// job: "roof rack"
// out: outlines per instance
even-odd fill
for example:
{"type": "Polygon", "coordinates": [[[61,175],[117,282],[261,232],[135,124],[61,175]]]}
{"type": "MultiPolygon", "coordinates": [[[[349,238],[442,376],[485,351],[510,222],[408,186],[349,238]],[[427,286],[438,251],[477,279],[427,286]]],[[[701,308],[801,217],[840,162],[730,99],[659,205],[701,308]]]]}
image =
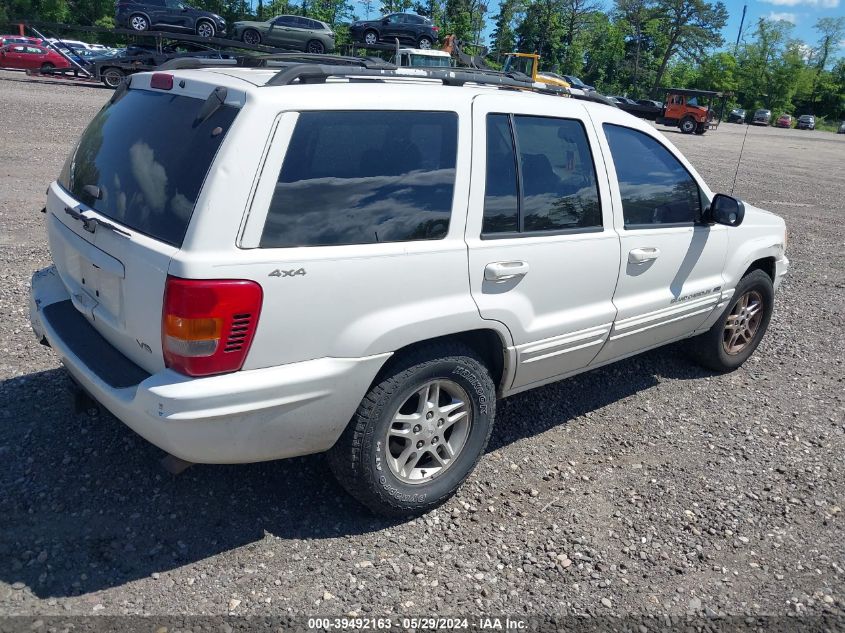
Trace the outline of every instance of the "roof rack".
{"type": "Polygon", "coordinates": [[[292,52],[240,57],[234,60],[194,58],[180,58],[167,61],[155,70],[159,71],[237,66],[248,67],[281,68],[264,86],[284,86],[296,83],[303,84],[325,83],[329,77],[367,78],[378,81],[388,79],[426,79],[439,81],[446,86],[461,86],[468,83],[561,96],[569,96],[575,99],[594,102],[616,107],[614,103],[602,96],[590,93],[578,94],[561,87],[535,82],[528,76],[518,72],[506,73],[484,69],[460,68],[415,68],[399,67],[378,59],[292,52]]]}

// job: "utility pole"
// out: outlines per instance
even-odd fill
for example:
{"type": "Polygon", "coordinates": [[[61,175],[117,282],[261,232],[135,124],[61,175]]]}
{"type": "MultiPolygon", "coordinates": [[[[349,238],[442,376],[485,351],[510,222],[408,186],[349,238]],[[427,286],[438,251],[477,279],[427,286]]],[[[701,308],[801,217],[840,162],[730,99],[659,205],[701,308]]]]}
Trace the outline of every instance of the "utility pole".
{"type": "Polygon", "coordinates": [[[734,54],[735,58],[738,53],[738,49],[740,41],[745,18],[747,10],[747,5],[744,5],[742,15],[735,46],[734,54]]]}

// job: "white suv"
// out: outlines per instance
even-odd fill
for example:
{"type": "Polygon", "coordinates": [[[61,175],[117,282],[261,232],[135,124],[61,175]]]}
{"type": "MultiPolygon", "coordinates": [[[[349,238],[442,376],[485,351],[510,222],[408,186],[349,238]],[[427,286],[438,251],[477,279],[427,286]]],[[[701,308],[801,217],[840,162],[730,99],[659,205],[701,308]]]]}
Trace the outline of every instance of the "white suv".
{"type": "Polygon", "coordinates": [[[772,315],[773,295],[787,269],[785,222],[776,216],[711,191],[688,161],[653,127],[611,106],[488,84],[519,82],[457,71],[385,71],[305,64],[281,70],[231,67],[177,70],[135,75],[94,118],[48,193],[46,222],[54,265],[32,276],[31,321],[37,337],[55,350],[79,386],[137,433],[181,460],[204,463],[254,462],[327,451],[332,469],[348,492],[379,513],[403,515],[428,511],[452,495],[484,452],[494,421],[497,400],[682,338],[709,368],[722,372],[740,366],[758,346],[772,315]]]}

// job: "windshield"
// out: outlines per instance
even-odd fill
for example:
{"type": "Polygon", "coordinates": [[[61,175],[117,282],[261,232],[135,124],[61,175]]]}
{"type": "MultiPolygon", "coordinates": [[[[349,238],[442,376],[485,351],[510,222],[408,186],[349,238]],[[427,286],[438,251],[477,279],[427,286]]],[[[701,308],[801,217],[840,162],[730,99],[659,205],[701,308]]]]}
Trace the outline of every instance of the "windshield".
{"type": "Polygon", "coordinates": [[[59,184],[78,200],[103,215],[149,236],[176,246],[181,245],[201,187],[213,159],[238,111],[235,107],[223,105],[203,121],[197,123],[197,117],[204,103],[201,99],[143,90],[129,90],[124,96],[100,110],[84,132],[77,147],[68,159],[59,178],[59,184]],[[95,197],[97,187],[100,195],[95,197]]]}
{"type": "Polygon", "coordinates": [[[520,72],[529,76],[533,76],[532,70],[533,70],[533,57],[525,57],[509,56],[505,63],[504,72],[520,72]]]}
{"type": "Polygon", "coordinates": [[[443,56],[430,56],[418,54],[411,54],[411,66],[434,67],[450,67],[451,57],[443,56]]]}

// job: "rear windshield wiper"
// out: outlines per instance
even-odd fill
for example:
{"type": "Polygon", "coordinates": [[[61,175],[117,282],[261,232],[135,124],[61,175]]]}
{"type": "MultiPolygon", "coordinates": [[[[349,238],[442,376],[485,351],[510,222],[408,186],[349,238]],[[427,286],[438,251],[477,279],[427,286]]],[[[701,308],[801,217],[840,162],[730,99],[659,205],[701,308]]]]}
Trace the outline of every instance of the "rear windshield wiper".
{"type": "Polygon", "coordinates": [[[81,212],[66,206],[64,211],[73,218],[82,222],[84,230],[94,234],[97,226],[102,227],[124,236],[131,238],[131,234],[113,224],[95,217],[87,217],[81,212]]]}

